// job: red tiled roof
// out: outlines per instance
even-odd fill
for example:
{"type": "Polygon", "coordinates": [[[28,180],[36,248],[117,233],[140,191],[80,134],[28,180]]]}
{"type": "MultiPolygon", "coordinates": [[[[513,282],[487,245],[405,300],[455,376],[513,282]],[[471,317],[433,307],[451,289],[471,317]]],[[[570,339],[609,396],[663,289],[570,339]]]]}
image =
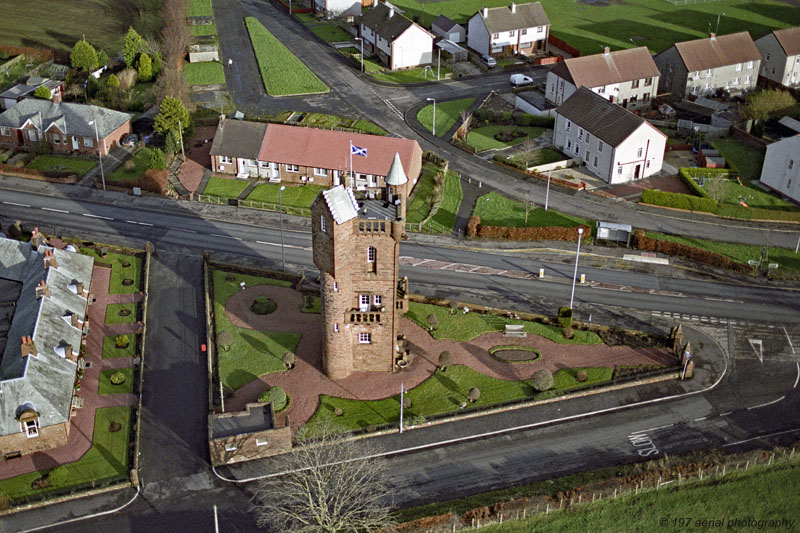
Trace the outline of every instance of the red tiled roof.
{"type": "Polygon", "coordinates": [[[338,170],[350,169],[350,144],[367,149],[367,157],[353,155],[352,160],[354,172],[384,176],[388,173],[395,153],[399,154],[404,170],[408,171],[412,164],[413,156],[419,144],[413,140],[373,135],[277,124],[268,124],[258,156],[258,160],[311,167],[338,170]]]}

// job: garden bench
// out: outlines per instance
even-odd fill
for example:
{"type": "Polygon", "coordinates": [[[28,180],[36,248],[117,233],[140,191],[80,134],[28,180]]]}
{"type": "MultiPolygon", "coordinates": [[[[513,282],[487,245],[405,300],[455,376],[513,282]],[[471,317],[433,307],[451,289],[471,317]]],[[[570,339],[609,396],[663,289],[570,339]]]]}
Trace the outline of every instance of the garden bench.
{"type": "Polygon", "coordinates": [[[527,334],[524,330],[524,325],[518,325],[506,324],[505,327],[504,336],[509,337],[520,337],[522,338],[527,337],[527,334]]]}

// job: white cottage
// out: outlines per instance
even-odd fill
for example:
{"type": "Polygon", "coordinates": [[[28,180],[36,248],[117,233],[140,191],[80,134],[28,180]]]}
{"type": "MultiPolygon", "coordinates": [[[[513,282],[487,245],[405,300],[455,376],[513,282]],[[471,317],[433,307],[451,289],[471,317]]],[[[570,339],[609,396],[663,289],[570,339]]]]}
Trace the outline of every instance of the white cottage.
{"type": "Polygon", "coordinates": [[[550,22],[543,8],[539,2],[518,5],[512,2],[509,6],[493,8],[485,7],[473,15],[468,22],[467,42],[468,46],[480,54],[498,57],[512,56],[516,54],[531,55],[546,51],[550,22]]]}
{"type": "Polygon", "coordinates": [[[364,43],[365,53],[377,54],[381,61],[393,70],[416,67],[432,63],[433,57],[433,35],[423,28],[398,12],[393,6],[377,2],[369,11],[362,16],[360,26],[360,33],[364,43]]]}

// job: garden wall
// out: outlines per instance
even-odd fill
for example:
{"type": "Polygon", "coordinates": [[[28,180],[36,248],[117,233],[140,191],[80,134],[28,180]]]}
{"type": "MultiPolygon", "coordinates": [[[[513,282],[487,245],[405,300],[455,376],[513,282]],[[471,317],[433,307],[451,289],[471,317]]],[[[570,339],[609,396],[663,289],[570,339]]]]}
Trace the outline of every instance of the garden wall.
{"type": "Polygon", "coordinates": [[[730,126],[730,132],[732,137],[737,139],[752,147],[757,149],[763,153],[766,153],[767,142],[751,134],[750,133],[735,126],[730,126]]]}

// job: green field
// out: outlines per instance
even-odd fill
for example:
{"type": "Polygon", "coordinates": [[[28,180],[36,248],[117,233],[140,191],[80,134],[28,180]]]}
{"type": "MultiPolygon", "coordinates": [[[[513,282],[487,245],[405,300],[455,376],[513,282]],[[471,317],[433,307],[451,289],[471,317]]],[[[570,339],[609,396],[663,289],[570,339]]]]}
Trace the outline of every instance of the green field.
{"type": "Polygon", "coordinates": [[[73,157],[56,155],[40,155],[27,165],[27,168],[42,171],[72,172],[81,176],[99,164],[96,158],[91,160],[77,158],[73,157]]]}
{"type": "MultiPolygon", "coordinates": [[[[582,224],[594,227],[594,222],[588,219],[562,214],[552,210],[546,211],[542,208],[536,207],[529,210],[526,225],[525,220],[525,203],[510,199],[496,192],[492,192],[477,199],[473,214],[480,217],[482,225],[493,226],[526,227],[539,227],[558,226],[575,227],[582,224]]],[[[544,198],[535,198],[536,203],[543,203],[544,198]]]]}
{"type": "Polygon", "coordinates": [[[272,96],[283,96],[305,94],[323,93],[329,91],[328,87],[271,33],[256,19],[252,17],[246,17],[245,21],[264,85],[268,94],[272,96]]]}
{"type": "Polygon", "coordinates": [[[224,68],[222,64],[215,61],[210,62],[185,63],[183,67],[183,73],[188,85],[224,85],[226,81],[225,79],[224,68]]]}
{"type": "Polygon", "coordinates": [[[129,172],[124,169],[124,165],[122,165],[110,174],[106,174],[106,181],[111,183],[116,182],[134,181],[139,179],[144,172],[149,167],[151,152],[151,148],[141,148],[132,155],[131,159],[134,163],[135,167],[133,171],[129,172]]]}
{"type": "Polygon", "coordinates": [[[111,275],[109,285],[109,294],[126,294],[139,292],[141,284],[142,259],[136,256],[111,252],[107,252],[104,258],[96,248],[81,247],[79,250],[82,254],[91,256],[98,262],[111,265],[111,275]],[[133,280],[133,284],[122,284],[125,279],[133,280]]]}
{"type": "Polygon", "coordinates": [[[442,231],[452,232],[456,221],[458,211],[463,196],[460,179],[456,173],[452,171],[448,171],[445,175],[443,198],[442,202],[436,213],[425,226],[424,229],[430,231],[438,233],[442,231]]]}
{"type": "Polygon", "coordinates": [[[52,0],[39,0],[35,2],[19,2],[7,0],[2,3],[3,14],[0,18],[0,43],[15,46],[29,46],[62,50],[71,50],[75,43],[84,37],[94,46],[105,50],[111,55],[122,49],[125,33],[130,25],[145,37],[156,37],[161,24],[158,13],[162,0],[92,0],[83,2],[52,0]]]}
{"type": "MultiPolygon", "coordinates": [[[[581,51],[583,55],[599,53],[605,45],[614,49],[646,46],[656,54],[676,42],[706,37],[710,22],[715,29],[718,14],[725,13],[720,19],[718,34],[726,34],[748,30],[754,40],[775,29],[800,25],[800,9],[786,3],[769,0],[732,0],[690,3],[676,6],[664,0],[630,0],[591,5],[588,1],[540,0],[550,20],[553,35],[564,40],[581,51]]],[[[395,0],[395,4],[410,18],[421,17],[420,23],[427,28],[436,16],[443,14],[462,24],[482,7],[509,6],[511,0],[446,0],[434,2],[423,0],[395,0]]],[[[517,0],[518,5],[531,0],[517,0]]]]}
{"type": "MultiPolygon", "coordinates": [[[[475,98],[464,98],[438,103],[436,103],[436,128],[437,136],[441,136],[448,132],[459,119],[461,111],[468,109],[474,102],[475,98]]],[[[433,119],[433,104],[424,106],[417,114],[417,119],[428,131],[432,131],[433,119]]]]}
{"type": "MultiPolygon", "coordinates": [[[[289,207],[293,207],[308,208],[316,197],[325,187],[314,185],[303,185],[292,187],[286,187],[284,191],[280,192],[280,199],[284,208],[289,207]]],[[[259,184],[247,197],[248,201],[271,203],[278,206],[279,202],[279,184],[259,184]]]]}
{"type": "Polygon", "coordinates": [[[500,149],[516,145],[535,138],[541,135],[545,130],[545,128],[533,126],[509,126],[490,125],[477,128],[471,129],[467,135],[466,142],[478,151],[493,149],[500,149]],[[527,134],[507,142],[497,140],[493,136],[501,132],[509,132],[512,131],[520,131],[527,134]]]}
{"type": "Polygon", "coordinates": [[[249,185],[249,181],[237,179],[212,176],[210,177],[208,182],[202,193],[202,194],[227,198],[237,198],[245,188],[249,185]]]}
{"type": "Polygon", "coordinates": [[[117,369],[109,369],[101,371],[99,378],[98,389],[98,394],[108,394],[129,393],[133,392],[134,379],[133,368],[119,368],[117,369]],[[121,372],[125,377],[125,381],[120,384],[114,384],[110,382],[110,376],[117,372],[121,372]]]}

